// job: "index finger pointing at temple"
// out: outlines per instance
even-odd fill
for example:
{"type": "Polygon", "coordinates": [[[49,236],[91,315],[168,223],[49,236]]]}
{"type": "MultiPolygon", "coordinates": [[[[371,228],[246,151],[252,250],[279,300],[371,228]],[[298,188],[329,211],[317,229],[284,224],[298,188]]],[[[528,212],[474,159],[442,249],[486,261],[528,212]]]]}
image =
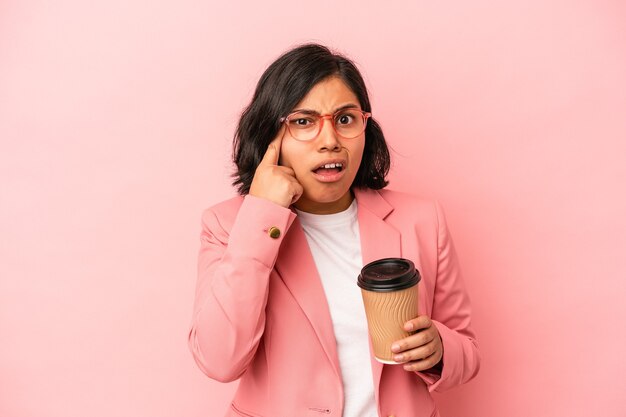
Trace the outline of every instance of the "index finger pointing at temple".
{"type": "Polygon", "coordinates": [[[267,149],[260,164],[267,165],[277,165],[279,160],[283,134],[282,128],[281,130],[275,139],[269,144],[267,149]]]}

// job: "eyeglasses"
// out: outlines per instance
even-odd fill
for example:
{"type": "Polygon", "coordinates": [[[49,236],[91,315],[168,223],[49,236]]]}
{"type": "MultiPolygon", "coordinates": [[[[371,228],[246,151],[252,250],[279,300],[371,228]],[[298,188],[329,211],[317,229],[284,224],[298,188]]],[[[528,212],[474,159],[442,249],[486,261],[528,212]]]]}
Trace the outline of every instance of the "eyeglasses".
{"type": "Polygon", "coordinates": [[[298,111],[280,119],[280,123],[285,123],[292,137],[297,140],[302,141],[309,141],[315,139],[321,131],[325,119],[330,118],[334,130],[341,138],[350,139],[357,137],[365,131],[367,120],[371,117],[371,113],[356,109],[346,109],[340,110],[331,115],[321,115],[307,111],[298,111]]]}

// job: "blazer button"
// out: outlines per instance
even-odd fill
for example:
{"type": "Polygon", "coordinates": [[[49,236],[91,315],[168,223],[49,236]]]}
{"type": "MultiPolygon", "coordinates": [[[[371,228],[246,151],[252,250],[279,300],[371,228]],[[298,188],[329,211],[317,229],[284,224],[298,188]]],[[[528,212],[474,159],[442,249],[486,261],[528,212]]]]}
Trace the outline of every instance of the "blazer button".
{"type": "Polygon", "coordinates": [[[269,228],[268,233],[271,238],[275,239],[279,238],[281,233],[279,229],[277,227],[273,226],[269,228]]]}

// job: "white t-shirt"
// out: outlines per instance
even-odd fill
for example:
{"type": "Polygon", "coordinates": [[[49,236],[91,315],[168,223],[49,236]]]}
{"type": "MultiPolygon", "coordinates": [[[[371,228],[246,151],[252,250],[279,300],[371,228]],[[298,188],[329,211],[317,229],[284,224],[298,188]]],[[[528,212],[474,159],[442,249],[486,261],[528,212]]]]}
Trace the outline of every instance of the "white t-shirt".
{"type": "Polygon", "coordinates": [[[341,213],[318,215],[295,210],[302,226],[324,288],[330,310],[337,346],[339,361],[343,379],[344,395],[344,404],[343,417],[377,417],[377,409],[375,401],[369,346],[367,323],[360,289],[357,285],[357,279],[362,267],[362,258],[357,213],[357,204],[355,198],[349,208],[341,213]]]}

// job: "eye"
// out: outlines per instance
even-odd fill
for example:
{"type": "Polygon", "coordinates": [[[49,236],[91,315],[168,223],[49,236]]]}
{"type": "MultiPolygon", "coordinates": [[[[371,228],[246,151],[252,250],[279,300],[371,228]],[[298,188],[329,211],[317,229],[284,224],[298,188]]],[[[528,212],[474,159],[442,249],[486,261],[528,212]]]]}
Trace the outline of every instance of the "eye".
{"type": "Polygon", "coordinates": [[[290,125],[294,127],[301,128],[309,127],[315,124],[316,121],[315,118],[302,114],[297,114],[290,118],[289,121],[290,125]]]}
{"type": "Polygon", "coordinates": [[[347,125],[353,123],[356,119],[357,115],[353,112],[347,111],[349,112],[343,112],[337,115],[335,119],[336,123],[336,124],[343,125],[347,125]]]}

